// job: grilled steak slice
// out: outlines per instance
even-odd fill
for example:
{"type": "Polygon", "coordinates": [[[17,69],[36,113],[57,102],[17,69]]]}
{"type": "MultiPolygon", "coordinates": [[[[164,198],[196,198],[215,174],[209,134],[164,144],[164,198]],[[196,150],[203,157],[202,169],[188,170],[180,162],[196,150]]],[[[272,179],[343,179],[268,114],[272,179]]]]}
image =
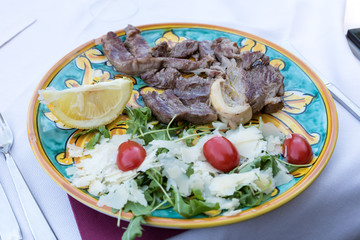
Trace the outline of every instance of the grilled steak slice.
{"type": "Polygon", "coordinates": [[[109,59],[110,61],[117,71],[130,75],[138,76],[143,73],[147,72],[150,69],[159,69],[162,67],[163,63],[163,59],[161,58],[145,57],[147,58],[137,58],[127,61],[112,61],[109,59]]]}
{"type": "Polygon", "coordinates": [[[278,111],[285,105],[280,97],[284,95],[284,90],[283,77],[279,70],[270,65],[257,65],[248,70],[241,70],[241,78],[245,83],[246,88],[245,93],[249,103],[252,108],[253,113],[260,111],[269,113],[278,111]]]}
{"type": "Polygon", "coordinates": [[[226,72],[224,68],[216,64],[220,64],[217,62],[216,61],[213,65],[208,68],[200,68],[189,72],[196,74],[196,75],[200,75],[204,74],[209,78],[213,79],[217,77],[227,78],[226,77],[226,72]]]}
{"type": "Polygon", "coordinates": [[[113,48],[110,54],[107,54],[105,50],[104,52],[108,59],[115,68],[118,71],[126,74],[133,75],[137,76],[148,71],[152,69],[170,68],[174,68],[178,70],[186,72],[194,70],[200,68],[204,68],[208,67],[213,60],[212,58],[205,58],[199,61],[194,61],[186,59],[171,58],[161,57],[156,58],[154,57],[136,58],[126,61],[122,61],[118,55],[122,55],[118,50],[113,48]]]}
{"type": "Polygon", "coordinates": [[[159,71],[156,69],[150,70],[142,74],[141,75],[141,79],[146,83],[152,86],[162,89],[171,89],[175,88],[176,82],[181,76],[180,72],[177,70],[173,68],[164,68],[159,71]]]}
{"type": "Polygon", "coordinates": [[[121,39],[117,37],[117,35],[113,32],[108,32],[106,36],[102,39],[103,43],[103,50],[105,54],[111,63],[114,65],[115,62],[119,62],[126,61],[134,59],[133,55],[127,50],[124,44],[121,39]]]}
{"type": "MultiPolygon", "coordinates": [[[[278,70],[269,64],[269,57],[260,52],[241,52],[237,43],[225,38],[219,38],[213,41],[206,40],[200,42],[193,40],[186,40],[177,44],[172,50],[166,42],[162,42],[158,45],[149,49],[147,42],[140,34],[140,30],[130,24],[126,29],[126,41],[124,42],[110,31],[103,40],[103,47],[105,55],[117,71],[127,74],[136,76],[140,75],[144,82],[152,86],[167,90],[160,94],[155,91],[142,95],[145,103],[152,111],[159,121],[167,124],[176,113],[176,120],[184,120],[196,123],[208,123],[217,120],[217,113],[210,105],[210,98],[213,97],[211,103],[217,103],[217,84],[212,92],[216,95],[210,95],[211,86],[215,79],[223,81],[216,81],[222,89],[222,97],[225,102],[235,106],[246,105],[246,113],[249,115],[260,111],[269,113],[278,111],[284,104],[281,98],[284,94],[283,77],[278,70]],[[187,78],[182,76],[183,73],[194,73],[195,75],[187,78]],[[195,61],[187,58],[192,57],[195,61]]],[[[233,117],[237,118],[239,114],[235,113],[233,117]]],[[[217,108],[219,115],[222,108],[217,108]]],[[[240,122],[235,119],[235,123],[240,122]]]]}
{"type": "Polygon", "coordinates": [[[181,71],[191,71],[200,68],[206,68],[215,60],[210,56],[204,58],[199,61],[193,61],[188,59],[184,59],[165,57],[140,57],[136,58],[125,48],[124,44],[121,39],[117,37],[115,33],[109,32],[103,39],[103,48],[105,55],[117,71],[127,74],[137,76],[150,70],[155,69],[160,69],[164,67],[171,67],[177,69],[181,71]]]}
{"type": "Polygon", "coordinates": [[[126,36],[125,47],[129,50],[132,55],[137,58],[150,57],[149,48],[148,44],[146,41],[140,34],[141,31],[135,27],[131,25],[129,25],[125,28],[126,36]]]}
{"type": "Polygon", "coordinates": [[[185,107],[178,97],[175,96],[172,90],[166,90],[160,94],[155,91],[149,92],[145,94],[141,94],[145,103],[151,110],[153,115],[160,121],[166,124],[168,124],[175,115],[178,114],[176,120],[182,119],[182,114],[187,111],[187,107],[185,107]]]}
{"type": "Polygon", "coordinates": [[[172,58],[163,58],[164,64],[163,62],[163,67],[171,67],[176,69],[180,71],[187,72],[201,68],[206,68],[210,66],[210,64],[215,60],[210,56],[208,56],[198,61],[193,61],[188,59],[172,58]]]}
{"type": "Polygon", "coordinates": [[[176,44],[172,50],[171,49],[170,57],[179,58],[187,58],[193,55],[198,49],[199,44],[198,41],[192,40],[186,40],[176,44]]]}
{"type": "Polygon", "coordinates": [[[195,124],[203,124],[210,123],[217,120],[218,117],[216,112],[211,108],[209,103],[197,101],[187,106],[188,108],[187,113],[186,111],[183,115],[183,120],[185,120],[195,124]]]}
{"type": "Polygon", "coordinates": [[[188,78],[183,77],[179,79],[176,83],[174,91],[175,95],[179,97],[181,101],[187,104],[191,104],[198,101],[199,102],[208,102],[209,100],[210,89],[212,81],[213,80],[203,78],[196,75],[188,78]]]}
{"type": "Polygon", "coordinates": [[[146,72],[149,69],[158,69],[162,66],[163,60],[158,58],[147,57],[143,58],[135,58],[125,47],[124,42],[112,32],[110,32],[102,39],[103,43],[103,50],[105,55],[117,71],[127,74],[132,75],[137,75],[140,73],[146,72]]]}
{"type": "Polygon", "coordinates": [[[174,93],[173,90],[168,89],[160,94],[155,91],[140,95],[143,97],[145,104],[149,107],[156,118],[163,123],[168,124],[175,115],[177,115],[175,121],[185,120],[197,124],[208,123],[217,120],[217,115],[213,109],[211,109],[209,105],[201,102],[196,102],[190,105],[184,105],[180,100],[174,93]]]}
{"type": "Polygon", "coordinates": [[[200,42],[199,43],[199,51],[200,59],[201,59],[207,56],[208,55],[209,55],[214,58],[215,58],[214,52],[211,48],[211,47],[213,43],[212,41],[208,40],[204,40],[200,42]]]}
{"type": "Polygon", "coordinates": [[[254,52],[246,51],[247,52],[242,52],[241,55],[240,67],[245,68],[243,69],[247,70],[251,69],[254,66],[260,64],[265,64],[265,65],[269,64],[269,57],[265,55],[259,51],[254,52]]]}
{"type": "Polygon", "coordinates": [[[168,44],[168,43],[164,41],[155,46],[151,48],[150,47],[150,52],[153,57],[168,57],[170,54],[171,49],[168,44]]]}
{"type": "Polygon", "coordinates": [[[230,84],[231,87],[235,88],[237,93],[245,94],[247,101],[250,104],[253,114],[260,111],[270,113],[280,110],[284,105],[281,97],[284,93],[283,75],[278,70],[269,64],[269,58],[260,52],[241,52],[241,59],[233,59],[223,58],[222,66],[225,70],[227,76],[225,86],[230,84]]]}
{"type": "Polygon", "coordinates": [[[223,60],[223,58],[229,58],[227,59],[236,58],[236,59],[240,58],[240,49],[237,44],[236,42],[232,42],[230,39],[224,38],[218,38],[214,40],[212,45],[211,47],[214,52],[215,55],[218,60],[218,61],[222,62],[223,60]]]}

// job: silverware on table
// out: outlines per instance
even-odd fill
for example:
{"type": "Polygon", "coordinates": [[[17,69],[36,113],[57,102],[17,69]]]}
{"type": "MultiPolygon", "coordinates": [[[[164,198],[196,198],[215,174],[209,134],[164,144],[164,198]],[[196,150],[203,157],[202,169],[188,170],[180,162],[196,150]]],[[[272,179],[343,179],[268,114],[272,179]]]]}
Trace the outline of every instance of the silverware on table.
{"type": "Polygon", "coordinates": [[[0,112],[0,151],[4,154],[8,168],[15,186],[17,192],[24,212],[31,231],[33,236],[35,240],[48,240],[57,239],[35,200],[30,191],[15,162],[10,154],[10,150],[12,146],[13,142],[13,135],[11,130],[9,126],[4,119],[0,112]]]}
{"type": "Polygon", "coordinates": [[[0,47],[8,42],[27,28],[31,26],[32,24],[36,22],[36,19],[35,19],[28,17],[22,16],[21,18],[17,17],[16,19],[10,19],[8,23],[7,25],[6,23],[6,28],[1,28],[0,45],[0,47]]]}
{"type": "Polygon", "coordinates": [[[341,92],[339,88],[338,88],[333,84],[329,82],[325,83],[326,86],[335,100],[337,101],[349,112],[358,120],[360,121],[360,108],[350,99],[344,94],[341,92]]]}
{"type": "Polygon", "coordinates": [[[22,239],[22,234],[15,216],[13,212],[10,204],[6,196],[1,184],[0,185],[0,239],[3,240],[18,240],[22,239]]]}

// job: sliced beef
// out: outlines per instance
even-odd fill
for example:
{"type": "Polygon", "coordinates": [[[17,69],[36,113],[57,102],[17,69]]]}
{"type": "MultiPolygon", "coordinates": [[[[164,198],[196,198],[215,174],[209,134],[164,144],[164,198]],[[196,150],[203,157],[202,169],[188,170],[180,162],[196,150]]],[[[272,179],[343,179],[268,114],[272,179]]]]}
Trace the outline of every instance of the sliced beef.
{"type": "Polygon", "coordinates": [[[247,52],[242,52],[241,55],[240,67],[245,68],[243,69],[247,70],[251,69],[254,66],[260,64],[265,64],[265,65],[269,64],[269,57],[263,54],[262,52],[258,51],[254,52],[246,51],[247,52]]]}
{"type": "Polygon", "coordinates": [[[160,121],[166,124],[170,122],[173,117],[177,114],[176,120],[182,119],[182,114],[186,112],[187,109],[177,96],[176,97],[172,90],[166,90],[160,94],[155,91],[150,92],[141,95],[143,98],[145,105],[151,109],[153,115],[160,121]]]}
{"type": "Polygon", "coordinates": [[[135,57],[126,49],[124,44],[121,39],[117,37],[115,33],[109,32],[103,39],[103,45],[104,53],[107,58],[117,71],[127,74],[137,76],[150,70],[157,69],[166,68],[171,67],[185,72],[194,70],[200,68],[206,68],[215,60],[209,56],[204,58],[199,61],[194,61],[187,59],[164,57],[135,57]]]}
{"type": "Polygon", "coordinates": [[[209,103],[197,101],[187,106],[187,110],[183,115],[183,120],[185,120],[195,124],[203,124],[210,123],[217,120],[218,117],[216,111],[211,108],[209,103]]]}
{"type": "Polygon", "coordinates": [[[177,44],[171,49],[167,42],[162,42],[156,46],[149,49],[148,45],[136,27],[129,25],[126,29],[126,41],[124,42],[110,31],[103,39],[103,45],[104,53],[117,71],[130,75],[141,76],[145,83],[157,88],[166,89],[163,93],[151,92],[142,95],[145,103],[152,111],[159,121],[167,123],[177,114],[176,120],[185,120],[194,123],[208,123],[217,120],[217,114],[210,105],[210,89],[214,79],[221,78],[225,80],[221,88],[224,98],[233,104],[249,103],[253,113],[261,111],[269,113],[278,111],[284,104],[282,98],[284,91],[283,77],[280,72],[269,64],[269,58],[260,52],[241,52],[237,44],[226,38],[218,38],[213,41],[205,40],[200,42],[193,40],[186,40],[177,44]],[[184,73],[193,73],[196,75],[189,77],[184,77],[184,73]]]}
{"type": "Polygon", "coordinates": [[[103,50],[109,61],[114,65],[115,61],[116,62],[128,61],[134,59],[134,57],[126,48],[123,41],[119,38],[117,36],[114,32],[108,32],[106,36],[102,39],[103,43],[103,50]]]}
{"type": "Polygon", "coordinates": [[[148,44],[144,38],[140,35],[141,31],[135,27],[131,25],[128,25],[125,29],[126,34],[126,38],[125,45],[126,47],[133,56],[137,58],[150,57],[149,48],[148,44]]]}
{"type": "Polygon", "coordinates": [[[127,74],[132,75],[137,75],[144,72],[148,71],[150,69],[158,69],[162,66],[163,60],[158,58],[147,57],[143,58],[135,58],[126,48],[124,43],[114,32],[110,32],[102,39],[103,43],[103,50],[105,55],[117,71],[127,74]]]}
{"type": "Polygon", "coordinates": [[[115,68],[117,71],[130,75],[139,76],[139,75],[148,71],[151,69],[159,69],[162,67],[163,63],[163,59],[159,58],[156,58],[148,57],[146,58],[135,58],[131,60],[127,61],[119,61],[109,60],[115,68]]]}
{"type": "Polygon", "coordinates": [[[214,54],[218,61],[222,62],[224,57],[229,59],[233,58],[237,59],[240,58],[240,49],[237,44],[236,42],[232,42],[230,39],[224,38],[218,38],[214,40],[212,45],[211,48],[214,52],[214,54]]]}
{"type": "Polygon", "coordinates": [[[154,57],[169,57],[171,49],[167,42],[163,41],[165,42],[161,42],[157,45],[151,48],[150,49],[150,54],[154,57]]]}
{"type": "Polygon", "coordinates": [[[196,76],[189,77],[187,78],[183,77],[179,79],[176,83],[174,90],[175,95],[179,97],[183,102],[187,104],[191,104],[198,101],[201,102],[209,102],[210,89],[212,81],[212,80],[207,79],[194,75],[196,76]]]}
{"type": "Polygon", "coordinates": [[[172,118],[176,115],[175,121],[185,120],[191,122],[195,124],[202,124],[211,122],[217,120],[217,115],[213,109],[207,104],[200,102],[196,102],[190,105],[184,105],[180,100],[174,93],[173,90],[169,89],[160,94],[155,91],[142,94],[145,104],[149,107],[156,118],[160,121],[166,124],[170,122],[172,118]]]}
{"type": "Polygon", "coordinates": [[[226,73],[224,69],[224,68],[221,67],[214,64],[208,68],[201,68],[191,71],[191,73],[193,73],[197,75],[205,75],[209,78],[213,79],[217,77],[227,78],[226,77],[226,73]]]}
{"type": "Polygon", "coordinates": [[[186,58],[190,57],[197,51],[198,51],[199,44],[198,41],[192,40],[186,40],[176,44],[173,48],[170,53],[170,57],[179,58],[186,58]]]}
{"type": "Polygon", "coordinates": [[[201,68],[208,68],[210,65],[214,60],[211,56],[208,56],[198,61],[193,61],[188,59],[172,58],[163,58],[164,60],[163,67],[171,67],[184,72],[188,72],[201,68]]]}
{"type": "MultiPolygon", "coordinates": [[[[246,101],[251,106],[253,114],[260,111],[270,113],[280,110],[284,104],[282,98],[284,91],[283,77],[279,70],[270,65],[268,57],[260,52],[255,52],[253,53],[247,52],[240,54],[245,57],[237,60],[233,58],[232,59],[224,58],[223,60],[222,67],[225,67],[226,75],[226,81],[222,86],[233,88],[242,96],[246,95],[246,101]]],[[[234,96],[226,96],[226,93],[223,98],[231,98],[234,96]]]]}
{"type": "Polygon", "coordinates": [[[199,43],[199,54],[200,59],[201,59],[209,55],[210,56],[214,58],[215,58],[214,52],[211,47],[213,43],[212,41],[208,40],[204,40],[200,42],[199,43]]]}
{"type": "Polygon", "coordinates": [[[162,89],[171,89],[175,88],[176,83],[179,78],[181,77],[181,73],[177,70],[173,68],[164,68],[159,71],[156,69],[150,70],[142,74],[141,75],[141,79],[146,83],[154,87],[156,87],[162,89]]]}
{"type": "Polygon", "coordinates": [[[249,103],[252,108],[253,113],[260,111],[266,112],[268,113],[275,112],[282,108],[284,104],[281,98],[284,93],[283,77],[279,70],[270,65],[257,65],[249,70],[241,70],[241,78],[245,83],[245,93],[249,103]]]}

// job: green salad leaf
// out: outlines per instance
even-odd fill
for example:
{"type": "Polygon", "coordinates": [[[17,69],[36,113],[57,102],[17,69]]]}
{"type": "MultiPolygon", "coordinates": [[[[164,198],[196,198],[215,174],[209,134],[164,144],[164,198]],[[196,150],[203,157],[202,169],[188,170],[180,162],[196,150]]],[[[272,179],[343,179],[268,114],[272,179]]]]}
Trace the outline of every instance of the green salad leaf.
{"type": "Polygon", "coordinates": [[[94,149],[94,146],[99,142],[101,135],[101,133],[100,132],[96,132],[94,136],[90,139],[90,141],[86,143],[85,148],[88,149],[94,149]]]}
{"type": "Polygon", "coordinates": [[[272,171],[273,176],[276,176],[277,174],[280,170],[278,166],[277,159],[277,157],[270,155],[265,155],[255,159],[255,160],[243,167],[242,168],[240,167],[238,171],[240,173],[247,172],[252,170],[258,168],[261,170],[266,170],[270,168],[272,171]]]}
{"type": "Polygon", "coordinates": [[[202,200],[196,199],[197,198],[191,199],[183,198],[180,193],[176,187],[173,187],[172,190],[174,201],[174,210],[180,214],[182,216],[187,218],[192,217],[210,210],[216,210],[220,208],[218,203],[214,204],[212,203],[208,203],[202,200]]]}
{"type": "Polygon", "coordinates": [[[94,149],[95,146],[99,141],[101,137],[102,136],[106,138],[110,138],[110,133],[106,126],[101,126],[101,127],[90,129],[83,131],[79,133],[74,136],[75,138],[91,133],[95,133],[93,137],[86,143],[85,148],[88,149],[94,149]]]}
{"type": "Polygon", "coordinates": [[[266,200],[270,197],[270,194],[263,194],[265,193],[259,191],[252,188],[252,186],[242,186],[240,189],[236,190],[232,196],[229,198],[236,198],[239,200],[241,208],[242,207],[253,207],[258,205],[262,202],[266,200]]]}
{"type": "Polygon", "coordinates": [[[138,237],[141,237],[143,228],[142,229],[141,224],[145,224],[144,216],[140,215],[141,216],[135,216],[131,219],[129,224],[126,230],[123,234],[122,236],[122,240],[132,240],[138,237]]]}
{"type": "MultiPolygon", "coordinates": [[[[139,173],[134,179],[137,185],[144,193],[145,198],[148,204],[144,206],[138,202],[128,201],[122,210],[115,209],[111,209],[112,213],[118,213],[120,220],[121,211],[130,212],[134,215],[122,237],[123,240],[131,240],[136,238],[142,236],[142,229],[141,224],[145,224],[145,217],[150,216],[154,210],[171,208],[185,218],[193,217],[211,210],[220,210],[220,203],[207,203],[201,189],[192,189],[192,194],[186,197],[182,196],[177,187],[173,185],[169,187],[167,178],[162,173],[163,167],[154,167],[139,173]]],[[[183,122],[172,123],[176,117],[175,115],[168,125],[160,123],[155,119],[148,107],[140,108],[126,108],[125,113],[129,116],[128,120],[120,121],[119,124],[123,124],[127,126],[126,134],[131,134],[131,138],[138,138],[143,139],[146,145],[155,140],[170,140],[175,142],[184,141],[186,145],[190,147],[195,145],[201,135],[209,134],[214,128],[211,124],[202,126],[183,122]]],[[[290,172],[297,169],[295,165],[287,164],[281,160],[279,156],[264,155],[250,162],[239,166],[228,173],[242,173],[258,169],[265,171],[270,169],[274,178],[279,173],[280,169],[278,163],[282,161],[290,172]]],[[[250,184],[244,186],[238,187],[232,195],[223,198],[230,199],[237,198],[240,204],[238,208],[251,207],[257,206],[271,197],[271,194],[266,194],[250,184]]],[[[106,127],[100,127],[84,131],[76,135],[75,137],[90,133],[94,133],[94,135],[86,145],[86,149],[92,149],[100,141],[101,137],[110,138],[110,133],[106,127]]],[[[190,163],[185,173],[190,178],[194,173],[193,163],[190,163]]],[[[158,148],[155,155],[156,157],[169,152],[168,148],[158,148]]],[[[214,172],[209,174],[215,176],[214,172]]]]}
{"type": "Polygon", "coordinates": [[[146,206],[146,207],[141,204],[136,202],[128,201],[124,208],[124,211],[127,212],[131,211],[135,216],[146,216],[151,214],[153,208],[152,205],[150,205],[146,206]]]}
{"type": "Polygon", "coordinates": [[[106,138],[110,138],[110,133],[108,129],[107,130],[106,126],[102,126],[98,128],[98,129],[101,134],[102,135],[106,138]]]}
{"type": "Polygon", "coordinates": [[[177,130],[182,128],[173,124],[168,126],[158,122],[152,114],[150,109],[148,107],[134,108],[130,108],[126,107],[125,111],[129,118],[128,120],[118,122],[121,124],[125,124],[128,126],[126,133],[130,134],[134,137],[139,138],[144,140],[146,145],[153,140],[169,140],[168,135],[175,136],[177,130]]]}

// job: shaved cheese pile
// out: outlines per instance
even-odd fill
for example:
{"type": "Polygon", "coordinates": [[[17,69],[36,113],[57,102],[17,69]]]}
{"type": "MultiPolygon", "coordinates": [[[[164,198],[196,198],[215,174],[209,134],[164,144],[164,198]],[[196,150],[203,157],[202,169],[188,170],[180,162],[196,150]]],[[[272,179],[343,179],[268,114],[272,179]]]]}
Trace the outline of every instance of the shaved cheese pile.
{"type": "MultiPolygon", "coordinates": [[[[96,145],[94,149],[90,150],[79,149],[73,146],[69,147],[69,155],[74,156],[87,156],[77,164],[67,170],[73,185],[79,188],[87,189],[89,193],[99,197],[98,206],[104,205],[121,210],[128,201],[136,202],[147,206],[144,194],[144,186],[138,187],[134,179],[139,173],[151,168],[157,168],[167,180],[167,190],[175,186],[183,197],[191,195],[193,189],[199,189],[206,202],[213,203],[219,203],[221,210],[228,210],[223,214],[230,215],[238,213],[240,204],[238,199],[225,197],[233,195],[235,190],[243,186],[250,186],[267,194],[271,193],[275,187],[289,182],[293,177],[283,165],[278,162],[279,171],[274,178],[270,169],[263,171],[257,168],[244,173],[224,173],[212,167],[206,160],[202,150],[204,144],[212,137],[222,135],[232,142],[241,156],[241,167],[253,161],[260,156],[281,154],[282,133],[273,125],[269,123],[262,124],[259,128],[255,126],[247,127],[240,126],[236,129],[227,131],[224,133],[219,130],[227,127],[222,123],[214,123],[216,130],[201,137],[195,146],[189,147],[183,142],[159,140],[154,140],[144,147],[147,153],[145,160],[138,169],[125,172],[118,169],[116,162],[118,146],[132,137],[128,134],[114,136],[110,139],[102,138],[100,143],[96,145]],[[166,153],[156,154],[159,148],[165,148],[170,150],[166,153]],[[186,172],[190,165],[193,169],[193,173],[189,177],[186,172]]],[[[142,140],[134,140],[142,144],[142,140]]]]}

